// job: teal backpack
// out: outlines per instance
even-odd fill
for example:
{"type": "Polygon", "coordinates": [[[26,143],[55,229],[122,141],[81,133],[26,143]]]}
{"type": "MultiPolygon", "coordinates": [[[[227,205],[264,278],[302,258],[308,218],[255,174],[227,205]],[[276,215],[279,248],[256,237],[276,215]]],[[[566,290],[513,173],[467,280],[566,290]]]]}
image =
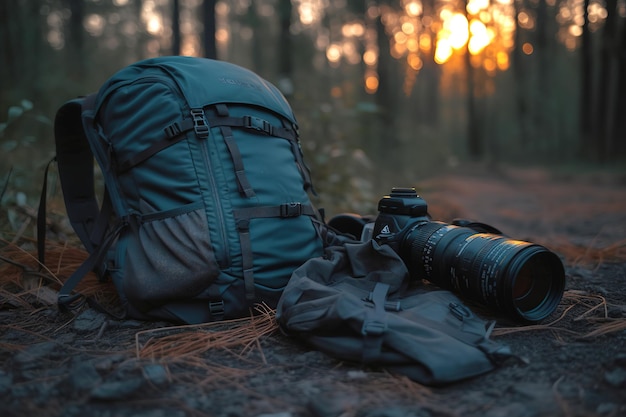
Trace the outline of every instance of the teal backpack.
{"type": "MultiPolygon", "coordinates": [[[[247,315],[254,304],[262,301],[274,308],[294,269],[307,260],[323,254],[323,229],[308,195],[312,189],[309,172],[303,161],[296,120],[290,106],[277,88],[250,71],[229,63],[201,58],[176,56],[149,59],[126,67],[109,79],[96,94],[66,102],[58,111],[55,120],[56,159],[66,208],[73,228],[91,256],[66,282],[59,294],[59,306],[69,308],[82,298],[72,290],[90,270],[112,278],[128,317],[197,323],[247,315]],[[104,176],[105,190],[101,204],[97,203],[94,184],[94,156],[104,176]]],[[[40,234],[40,249],[45,237],[40,234]]]]}

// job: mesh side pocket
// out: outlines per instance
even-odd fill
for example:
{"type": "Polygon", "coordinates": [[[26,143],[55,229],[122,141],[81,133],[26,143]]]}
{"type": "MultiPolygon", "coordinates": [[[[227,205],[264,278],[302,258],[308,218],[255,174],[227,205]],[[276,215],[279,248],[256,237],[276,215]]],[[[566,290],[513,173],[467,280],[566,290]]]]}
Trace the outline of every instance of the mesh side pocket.
{"type": "Polygon", "coordinates": [[[143,311],[175,300],[192,298],[206,289],[218,276],[220,272],[212,248],[204,209],[198,209],[187,213],[142,223],[137,234],[129,234],[125,250],[125,264],[123,268],[123,280],[121,288],[129,303],[133,304],[138,310],[143,311]]]}

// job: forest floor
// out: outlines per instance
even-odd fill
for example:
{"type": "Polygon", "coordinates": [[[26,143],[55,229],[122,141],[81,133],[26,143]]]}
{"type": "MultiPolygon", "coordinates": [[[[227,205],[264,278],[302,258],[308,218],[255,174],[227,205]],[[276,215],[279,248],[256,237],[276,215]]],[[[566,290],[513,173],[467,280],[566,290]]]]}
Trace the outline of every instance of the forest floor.
{"type": "MultiPolygon", "coordinates": [[[[497,317],[484,316],[499,321],[492,336],[526,361],[510,361],[488,374],[443,387],[426,387],[399,376],[338,361],[301,345],[276,330],[272,312],[235,322],[171,328],[164,323],[145,323],[131,320],[115,321],[87,306],[76,315],[61,314],[46,300],[54,300],[54,286],[41,286],[39,276],[0,260],[0,406],[3,416],[175,417],[180,416],[253,417],[456,417],[626,416],[626,178],[610,174],[562,175],[540,170],[506,170],[452,173],[420,182],[419,193],[428,201],[432,217],[446,221],[459,216],[491,224],[513,237],[543,244],[561,255],[566,268],[566,292],[556,313],[537,326],[516,326],[497,317]]],[[[81,252],[60,244],[56,271],[60,277],[80,261],[81,252]]],[[[0,255],[35,270],[31,255],[3,242],[0,255]]],[[[96,286],[95,292],[106,299],[108,286],[96,286]]]]}

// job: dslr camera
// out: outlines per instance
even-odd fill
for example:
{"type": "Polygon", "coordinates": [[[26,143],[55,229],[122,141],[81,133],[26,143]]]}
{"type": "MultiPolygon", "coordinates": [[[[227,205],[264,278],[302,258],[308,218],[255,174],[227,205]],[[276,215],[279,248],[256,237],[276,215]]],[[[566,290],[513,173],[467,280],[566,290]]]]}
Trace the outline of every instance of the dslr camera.
{"type": "Polygon", "coordinates": [[[453,291],[469,299],[504,313],[518,321],[533,323],[539,322],[553,313],[562,298],[565,282],[564,267],[559,257],[541,245],[507,238],[496,229],[484,224],[457,220],[451,224],[430,220],[425,200],[418,196],[414,188],[393,188],[390,194],[380,200],[378,206],[379,213],[375,221],[364,227],[362,237],[374,239],[378,244],[387,244],[397,252],[408,268],[411,278],[415,280],[426,280],[442,288],[453,291]]]}

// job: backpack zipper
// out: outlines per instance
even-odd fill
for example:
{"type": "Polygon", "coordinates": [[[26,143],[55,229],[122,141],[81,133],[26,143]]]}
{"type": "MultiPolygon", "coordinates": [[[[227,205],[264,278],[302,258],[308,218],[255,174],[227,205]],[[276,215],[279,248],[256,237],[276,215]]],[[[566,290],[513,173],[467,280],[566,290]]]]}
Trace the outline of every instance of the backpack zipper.
{"type": "Polygon", "coordinates": [[[215,213],[218,225],[217,230],[220,240],[223,244],[220,253],[216,253],[216,258],[221,268],[224,268],[230,265],[230,258],[228,240],[221,200],[219,194],[219,189],[214,177],[212,174],[212,165],[209,156],[209,147],[207,143],[207,139],[197,135],[200,142],[202,158],[203,160],[209,182],[210,188],[212,191],[211,196],[216,209],[215,213]]]}

